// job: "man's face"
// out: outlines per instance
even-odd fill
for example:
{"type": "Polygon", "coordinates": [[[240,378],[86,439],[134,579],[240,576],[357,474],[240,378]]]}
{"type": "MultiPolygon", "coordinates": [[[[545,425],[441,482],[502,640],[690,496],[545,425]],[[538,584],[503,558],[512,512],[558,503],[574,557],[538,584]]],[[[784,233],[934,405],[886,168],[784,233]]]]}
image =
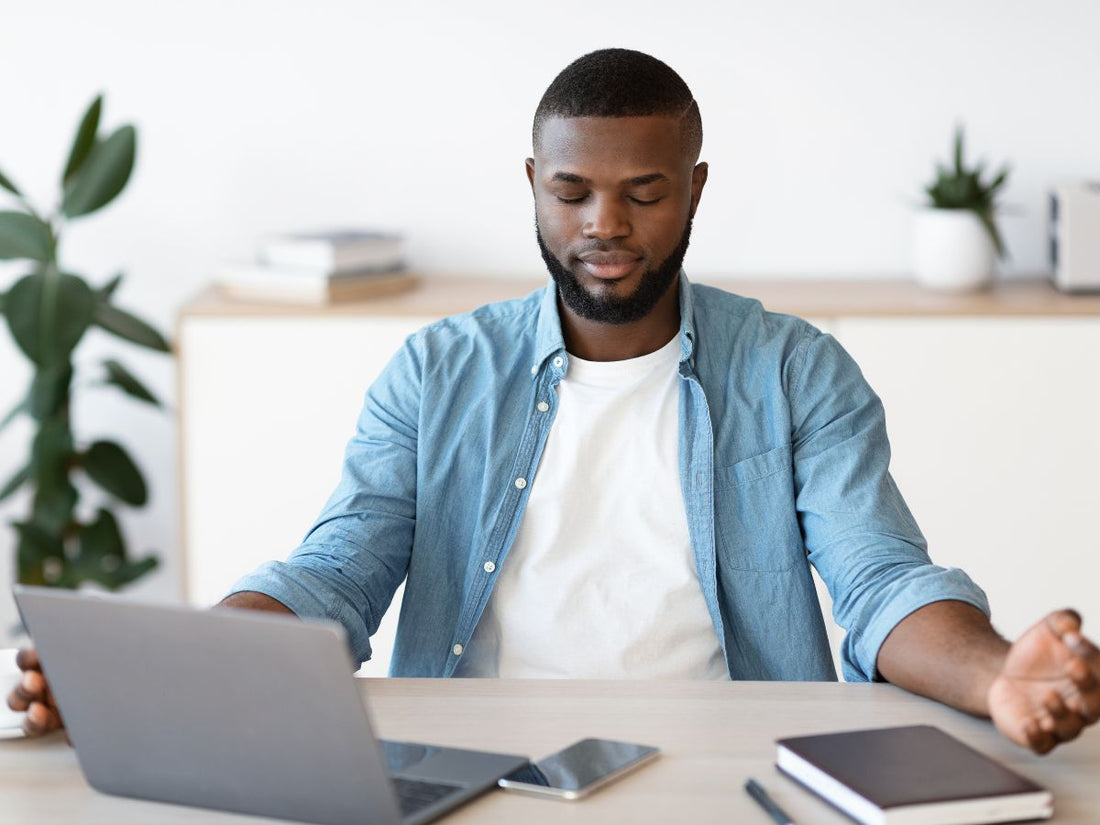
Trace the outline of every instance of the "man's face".
{"type": "Polygon", "coordinates": [[[688,243],[692,218],[706,179],[706,164],[693,165],[694,159],[684,147],[679,121],[672,117],[650,116],[619,118],[554,118],[544,122],[536,155],[526,163],[535,199],[537,236],[542,254],[567,309],[585,319],[608,323],[627,323],[646,316],[676,278],[688,243]]]}

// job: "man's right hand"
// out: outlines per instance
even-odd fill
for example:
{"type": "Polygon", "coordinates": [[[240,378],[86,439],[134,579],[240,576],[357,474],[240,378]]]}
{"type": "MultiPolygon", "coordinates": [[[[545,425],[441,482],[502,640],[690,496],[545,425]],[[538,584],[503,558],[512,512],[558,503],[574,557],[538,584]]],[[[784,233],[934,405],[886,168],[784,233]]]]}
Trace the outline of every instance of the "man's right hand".
{"type": "Polygon", "coordinates": [[[63,728],[63,723],[52,694],[44,675],[36,651],[30,648],[25,648],[18,651],[16,662],[22,673],[22,678],[8,696],[8,706],[15,711],[26,712],[23,724],[23,730],[29,737],[36,737],[63,728]]]}

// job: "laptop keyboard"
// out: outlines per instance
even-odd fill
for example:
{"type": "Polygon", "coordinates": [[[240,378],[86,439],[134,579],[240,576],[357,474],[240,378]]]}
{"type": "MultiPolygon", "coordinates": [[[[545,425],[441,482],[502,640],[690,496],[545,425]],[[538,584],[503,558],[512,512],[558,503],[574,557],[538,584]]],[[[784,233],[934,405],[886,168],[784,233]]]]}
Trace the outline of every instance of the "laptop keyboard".
{"type": "Polygon", "coordinates": [[[408,816],[421,810],[449,795],[461,790],[459,786],[415,780],[395,776],[391,778],[399,800],[402,814],[408,816]]]}

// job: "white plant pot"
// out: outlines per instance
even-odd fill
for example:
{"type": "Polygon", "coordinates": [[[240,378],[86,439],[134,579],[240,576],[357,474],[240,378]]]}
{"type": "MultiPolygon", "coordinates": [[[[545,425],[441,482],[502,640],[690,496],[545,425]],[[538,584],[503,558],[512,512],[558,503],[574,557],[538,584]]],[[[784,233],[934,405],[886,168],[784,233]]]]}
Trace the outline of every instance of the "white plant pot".
{"type": "Polygon", "coordinates": [[[968,210],[929,208],[915,213],[913,261],[916,280],[922,285],[933,289],[955,291],[972,291],[987,288],[992,284],[995,259],[995,248],[987,230],[976,215],[968,210]]]}

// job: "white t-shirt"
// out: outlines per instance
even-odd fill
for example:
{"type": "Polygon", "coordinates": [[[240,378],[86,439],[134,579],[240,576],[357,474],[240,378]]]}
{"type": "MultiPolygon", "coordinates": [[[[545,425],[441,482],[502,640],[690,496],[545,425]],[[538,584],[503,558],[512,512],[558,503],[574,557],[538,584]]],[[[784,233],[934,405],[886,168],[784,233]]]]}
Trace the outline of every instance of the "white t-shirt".
{"type": "Polygon", "coordinates": [[[570,355],[568,372],[558,386],[559,407],[532,486],[523,521],[477,628],[455,674],[461,676],[617,678],[728,678],[726,663],[702,593],[688,532],[678,466],[678,366],[680,343],[678,335],[657,352],[619,362],[590,362],[570,355]]]}

